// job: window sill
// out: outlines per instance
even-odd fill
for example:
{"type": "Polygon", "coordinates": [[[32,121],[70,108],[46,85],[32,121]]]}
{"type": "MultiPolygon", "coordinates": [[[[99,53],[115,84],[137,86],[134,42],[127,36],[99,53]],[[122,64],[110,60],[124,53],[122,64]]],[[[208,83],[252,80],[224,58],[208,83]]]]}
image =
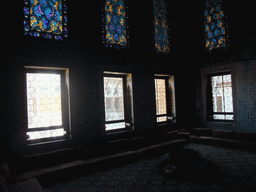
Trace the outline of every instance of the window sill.
{"type": "Polygon", "coordinates": [[[176,122],[172,123],[173,122],[166,122],[162,123],[157,123],[157,126],[161,127],[161,126],[174,125],[176,124],[176,122]]]}
{"type": "Polygon", "coordinates": [[[233,124],[234,122],[234,120],[207,120],[207,122],[214,123],[228,123],[233,124]]]}
{"type": "Polygon", "coordinates": [[[47,144],[53,143],[66,141],[70,140],[70,138],[66,138],[64,139],[60,139],[48,141],[36,142],[31,143],[33,142],[31,142],[28,144],[26,145],[29,146],[33,146],[47,144]]]}
{"type": "Polygon", "coordinates": [[[118,129],[110,131],[106,131],[106,135],[110,135],[121,134],[126,132],[130,132],[134,130],[133,128],[124,128],[122,129],[118,129]]]}

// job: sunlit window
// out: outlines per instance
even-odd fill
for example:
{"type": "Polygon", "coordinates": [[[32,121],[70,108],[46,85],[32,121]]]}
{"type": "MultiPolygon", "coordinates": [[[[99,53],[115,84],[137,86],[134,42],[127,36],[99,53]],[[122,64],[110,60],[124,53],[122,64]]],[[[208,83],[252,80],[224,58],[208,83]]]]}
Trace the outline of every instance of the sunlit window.
{"type": "Polygon", "coordinates": [[[163,115],[165,116],[157,117],[157,122],[167,121],[167,113],[166,96],[166,80],[164,79],[155,79],[156,97],[156,114],[159,115],[163,115]]]}
{"type": "Polygon", "coordinates": [[[156,109],[156,119],[157,123],[171,122],[175,122],[176,115],[175,104],[175,99],[174,82],[174,78],[173,76],[165,75],[155,75],[155,89],[156,109]]]}
{"type": "Polygon", "coordinates": [[[219,75],[211,76],[212,95],[213,113],[213,119],[216,120],[233,120],[233,102],[232,87],[232,83],[231,74],[227,74],[223,75],[219,75]]]}
{"type": "Polygon", "coordinates": [[[67,90],[65,90],[65,70],[54,71],[34,69],[30,67],[26,73],[26,84],[27,106],[27,116],[28,128],[27,135],[29,135],[29,140],[34,140],[38,139],[56,137],[65,135],[67,131],[68,127],[68,113],[67,90]]]}
{"type": "Polygon", "coordinates": [[[110,74],[106,73],[105,75],[104,73],[104,91],[105,113],[105,123],[106,131],[116,130],[121,129],[130,129],[132,128],[131,124],[133,120],[132,115],[132,89],[131,74],[110,74]]]}

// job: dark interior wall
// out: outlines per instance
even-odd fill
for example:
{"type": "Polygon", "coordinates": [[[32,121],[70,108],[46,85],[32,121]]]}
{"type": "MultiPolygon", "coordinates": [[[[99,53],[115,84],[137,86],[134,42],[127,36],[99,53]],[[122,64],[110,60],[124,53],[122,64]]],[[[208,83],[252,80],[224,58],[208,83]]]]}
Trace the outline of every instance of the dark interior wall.
{"type": "Polygon", "coordinates": [[[205,53],[200,66],[200,71],[196,79],[197,94],[196,101],[196,110],[199,115],[201,122],[198,126],[213,128],[223,130],[232,130],[244,132],[255,132],[256,127],[255,126],[255,75],[256,71],[255,66],[256,57],[255,50],[255,29],[252,24],[253,22],[253,7],[250,1],[234,2],[225,1],[227,5],[228,17],[228,25],[230,45],[226,51],[217,51],[209,53],[205,53]],[[230,123],[226,122],[211,122],[206,120],[206,110],[207,106],[206,99],[206,75],[212,73],[220,72],[224,70],[230,70],[232,74],[234,115],[234,122],[230,123]]]}
{"type": "Polygon", "coordinates": [[[255,122],[256,118],[256,97],[255,99],[256,89],[255,77],[256,71],[256,60],[245,60],[241,61],[242,59],[241,57],[239,60],[228,63],[223,63],[216,65],[213,67],[201,68],[201,88],[202,92],[201,97],[202,107],[200,108],[201,112],[201,116],[204,122],[203,126],[217,129],[226,130],[232,130],[246,132],[255,132],[256,128],[255,122]],[[207,94],[206,96],[207,82],[206,78],[207,74],[209,74],[218,72],[227,71],[227,70],[231,71],[232,76],[233,94],[234,119],[234,122],[217,122],[207,121],[206,118],[207,103],[206,100],[207,94]]]}
{"type": "MultiPolygon", "coordinates": [[[[2,123],[1,132],[5,140],[4,145],[9,146],[12,151],[20,155],[37,153],[70,147],[79,147],[98,139],[109,139],[120,138],[132,135],[139,135],[148,130],[158,131],[160,129],[155,126],[155,113],[154,74],[169,74],[175,76],[175,88],[177,119],[175,127],[184,128],[192,128],[199,124],[198,118],[196,105],[197,81],[200,75],[199,70],[205,61],[201,61],[205,58],[203,39],[203,13],[204,3],[194,4],[188,0],[185,7],[183,2],[168,2],[168,15],[170,32],[171,52],[167,55],[159,55],[155,53],[152,34],[153,12],[151,1],[144,1],[140,3],[129,1],[129,21],[130,47],[126,50],[108,48],[102,43],[101,2],[91,1],[86,3],[86,7],[72,1],[68,1],[68,31],[69,37],[63,41],[59,41],[27,36],[23,36],[23,6],[22,2],[13,7],[12,16],[17,18],[15,25],[7,20],[3,21],[8,31],[6,35],[8,41],[3,44],[5,48],[2,69],[3,73],[1,80],[1,111],[2,123]],[[25,142],[26,124],[26,104],[24,66],[36,66],[69,68],[71,126],[72,140],[27,147],[25,142]],[[128,134],[106,135],[104,127],[103,73],[104,70],[108,71],[132,73],[134,113],[134,132],[128,134]],[[182,11],[177,15],[177,9],[182,11]]],[[[6,7],[11,6],[10,2],[5,2],[6,7]]]]}

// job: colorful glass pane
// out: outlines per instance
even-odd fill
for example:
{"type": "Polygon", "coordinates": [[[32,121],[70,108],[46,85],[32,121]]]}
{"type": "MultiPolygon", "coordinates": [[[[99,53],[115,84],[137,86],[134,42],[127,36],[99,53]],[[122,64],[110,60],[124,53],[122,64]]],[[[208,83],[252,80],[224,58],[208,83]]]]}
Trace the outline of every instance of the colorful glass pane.
{"type": "Polygon", "coordinates": [[[49,38],[61,39],[62,41],[63,37],[67,37],[67,7],[64,1],[66,0],[24,0],[25,4],[24,9],[24,34],[27,35],[49,38]]]}
{"type": "Polygon", "coordinates": [[[157,52],[161,52],[168,53],[169,51],[168,29],[168,27],[166,17],[166,6],[163,0],[153,0],[154,14],[154,24],[155,42],[155,47],[157,52]]]}
{"type": "Polygon", "coordinates": [[[125,11],[124,1],[125,0],[107,0],[105,4],[105,15],[106,13],[105,21],[106,43],[109,44],[113,44],[122,45],[122,46],[127,44],[126,33],[125,11]]]}
{"type": "Polygon", "coordinates": [[[225,28],[224,13],[222,9],[221,8],[221,4],[222,0],[206,0],[206,8],[204,13],[205,19],[205,36],[206,48],[207,50],[211,50],[215,48],[226,47],[226,41],[225,28]]]}

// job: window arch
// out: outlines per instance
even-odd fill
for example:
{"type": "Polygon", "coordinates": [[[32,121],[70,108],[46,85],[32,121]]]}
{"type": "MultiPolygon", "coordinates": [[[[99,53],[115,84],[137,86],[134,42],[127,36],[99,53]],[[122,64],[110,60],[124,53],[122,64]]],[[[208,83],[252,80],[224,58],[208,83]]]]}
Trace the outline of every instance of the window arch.
{"type": "Polygon", "coordinates": [[[67,11],[66,0],[24,0],[24,35],[27,35],[47,38],[52,39],[62,40],[64,38],[68,36],[67,29],[67,11]]]}

